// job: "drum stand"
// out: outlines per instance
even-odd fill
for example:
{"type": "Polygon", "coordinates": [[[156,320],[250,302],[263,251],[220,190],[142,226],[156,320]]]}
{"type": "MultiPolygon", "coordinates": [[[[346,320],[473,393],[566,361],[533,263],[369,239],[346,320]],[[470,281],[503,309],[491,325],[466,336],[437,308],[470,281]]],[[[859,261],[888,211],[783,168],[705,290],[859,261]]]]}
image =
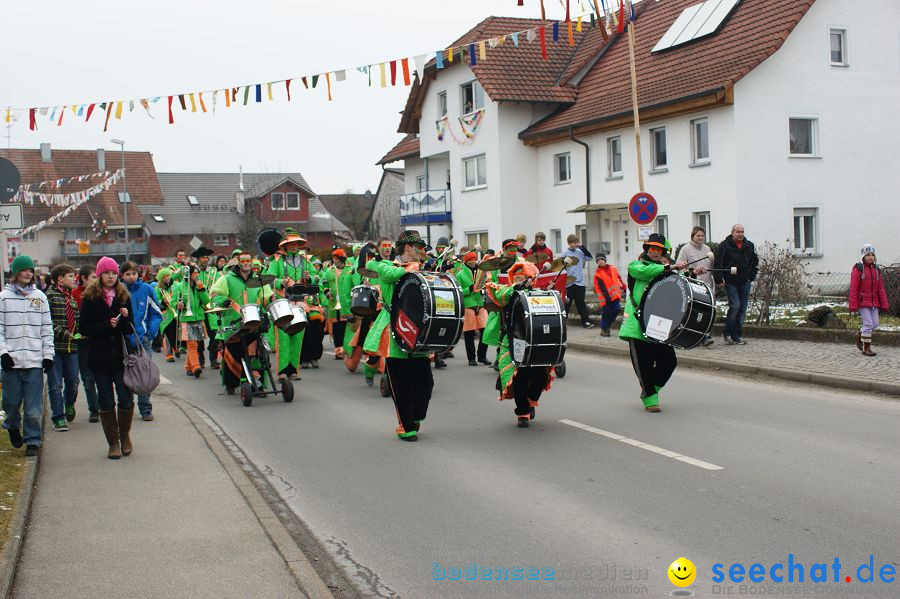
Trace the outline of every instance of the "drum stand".
{"type": "Polygon", "coordinates": [[[294,392],[292,381],[282,380],[280,389],[276,388],[275,380],[272,375],[268,344],[263,334],[268,328],[268,318],[263,316],[263,322],[257,331],[258,335],[255,354],[251,356],[245,333],[240,335],[243,351],[241,362],[243,374],[240,390],[241,403],[245,406],[251,406],[254,397],[281,394],[283,399],[287,403],[293,402],[294,392]],[[254,377],[254,372],[259,372],[260,378],[254,377]],[[271,391],[266,390],[266,383],[271,387],[271,391]]]}

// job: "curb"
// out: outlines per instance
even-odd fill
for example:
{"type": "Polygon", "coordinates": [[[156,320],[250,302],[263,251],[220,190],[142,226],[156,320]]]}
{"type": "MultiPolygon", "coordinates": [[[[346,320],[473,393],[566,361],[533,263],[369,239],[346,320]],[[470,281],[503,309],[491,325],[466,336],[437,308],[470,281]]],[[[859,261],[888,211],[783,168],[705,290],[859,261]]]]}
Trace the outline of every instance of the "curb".
{"type": "Polygon", "coordinates": [[[232,450],[227,447],[223,432],[217,433],[199,409],[189,403],[168,395],[169,399],[187,418],[204,440],[235,486],[244,499],[285,564],[301,591],[311,599],[333,599],[334,597],[329,587],[314,568],[312,564],[248,474],[247,467],[237,460],[232,450]]]}
{"type": "MultiPolygon", "coordinates": [[[[868,392],[900,397],[900,384],[830,375],[793,369],[784,369],[733,362],[725,362],[685,355],[681,352],[678,356],[678,364],[696,368],[715,371],[726,369],[731,372],[746,375],[766,376],[777,379],[818,385],[832,388],[868,392]]],[[[568,342],[567,347],[578,352],[598,354],[631,359],[628,348],[578,342],[568,342]]]]}

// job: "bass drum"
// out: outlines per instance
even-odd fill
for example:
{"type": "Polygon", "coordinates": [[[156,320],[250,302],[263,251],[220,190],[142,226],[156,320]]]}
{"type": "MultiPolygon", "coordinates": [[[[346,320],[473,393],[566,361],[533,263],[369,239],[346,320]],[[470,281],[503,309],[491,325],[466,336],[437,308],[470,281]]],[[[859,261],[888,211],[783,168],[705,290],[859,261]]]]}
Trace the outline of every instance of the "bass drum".
{"type": "Polygon", "coordinates": [[[711,332],[715,316],[715,306],[713,293],[706,284],[698,280],[672,274],[656,279],[645,291],[639,307],[639,321],[644,334],[650,341],[669,345],[683,349],[691,349],[700,344],[711,332]]]}
{"type": "Polygon", "coordinates": [[[363,317],[372,316],[376,314],[378,310],[378,302],[375,289],[368,285],[359,285],[351,289],[351,305],[350,310],[354,315],[363,317]]]}
{"type": "Polygon", "coordinates": [[[462,333],[464,316],[464,308],[461,290],[455,278],[450,273],[430,272],[409,272],[399,279],[395,287],[391,308],[391,331],[393,339],[401,350],[407,353],[422,352],[441,352],[453,347],[458,341],[462,333]]]}
{"type": "Polygon", "coordinates": [[[517,366],[532,367],[546,366],[553,367],[561,364],[564,358],[567,340],[565,308],[560,294],[554,290],[517,291],[511,299],[507,311],[507,329],[510,339],[510,350],[513,361],[517,366]]]}

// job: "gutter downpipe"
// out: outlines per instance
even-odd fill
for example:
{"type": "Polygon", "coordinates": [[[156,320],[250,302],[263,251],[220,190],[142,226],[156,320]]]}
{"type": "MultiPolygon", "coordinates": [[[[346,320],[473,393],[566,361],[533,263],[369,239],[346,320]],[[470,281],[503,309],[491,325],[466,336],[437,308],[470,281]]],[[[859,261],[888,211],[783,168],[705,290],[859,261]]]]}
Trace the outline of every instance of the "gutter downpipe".
{"type": "Polygon", "coordinates": [[[585,148],[585,153],[586,169],[585,173],[586,179],[586,204],[591,205],[591,188],[590,165],[590,146],[581,140],[575,138],[574,133],[574,127],[569,125],[569,139],[585,148]]]}

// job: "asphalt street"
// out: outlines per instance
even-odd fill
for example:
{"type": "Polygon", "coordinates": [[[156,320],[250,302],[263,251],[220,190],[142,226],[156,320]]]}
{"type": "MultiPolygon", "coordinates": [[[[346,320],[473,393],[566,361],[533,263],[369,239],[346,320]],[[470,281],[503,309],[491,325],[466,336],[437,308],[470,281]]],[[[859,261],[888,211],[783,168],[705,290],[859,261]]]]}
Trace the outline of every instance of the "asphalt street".
{"type": "Polygon", "coordinates": [[[396,423],[392,401],[365,385],[361,373],[352,374],[329,354],[329,343],[318,370],[304,370],[291,405],[274,396],[256,399],[251,407],[242,406],[237,396],[225,396],[215,370],[196,380],[186,377],[180,364],[165,364],[161,370],[179,395],[208,413],[246,453],[349,572],[366,596],[439,597],[664,597],[675,589],[665,571],[680,555],[692,560],[698,571],[693,596],[716,596],[741,586],[727,580],[717,587],[712,581],[713,564],[769,565],[789,560],[805,564],[805,583],[741,583],[792,594],[828,591],[832,596],[900,597],[900,583],[858,583],[856,568],[873,554],[876,573],[882,564],[900,564],[900,402],[785,383],[775,384],[701,371],[679,370],[661,395],[662,414],[644,413],[630,362],[569,353],[568,374],[545,393],[530,429],[516,428],[512,401],[498,402],[493,369],[467,366],[461,346],[445,371],[435,371],[435,391],[418,443],[403,443],[392,434],[396,423]],[[842,564],[841,584],[816,585],[808,579],[813,563],[832,564],[837,556],[842,564]],[[510,580],[496,580],[500,569],[508,569],[510,580]]]}

